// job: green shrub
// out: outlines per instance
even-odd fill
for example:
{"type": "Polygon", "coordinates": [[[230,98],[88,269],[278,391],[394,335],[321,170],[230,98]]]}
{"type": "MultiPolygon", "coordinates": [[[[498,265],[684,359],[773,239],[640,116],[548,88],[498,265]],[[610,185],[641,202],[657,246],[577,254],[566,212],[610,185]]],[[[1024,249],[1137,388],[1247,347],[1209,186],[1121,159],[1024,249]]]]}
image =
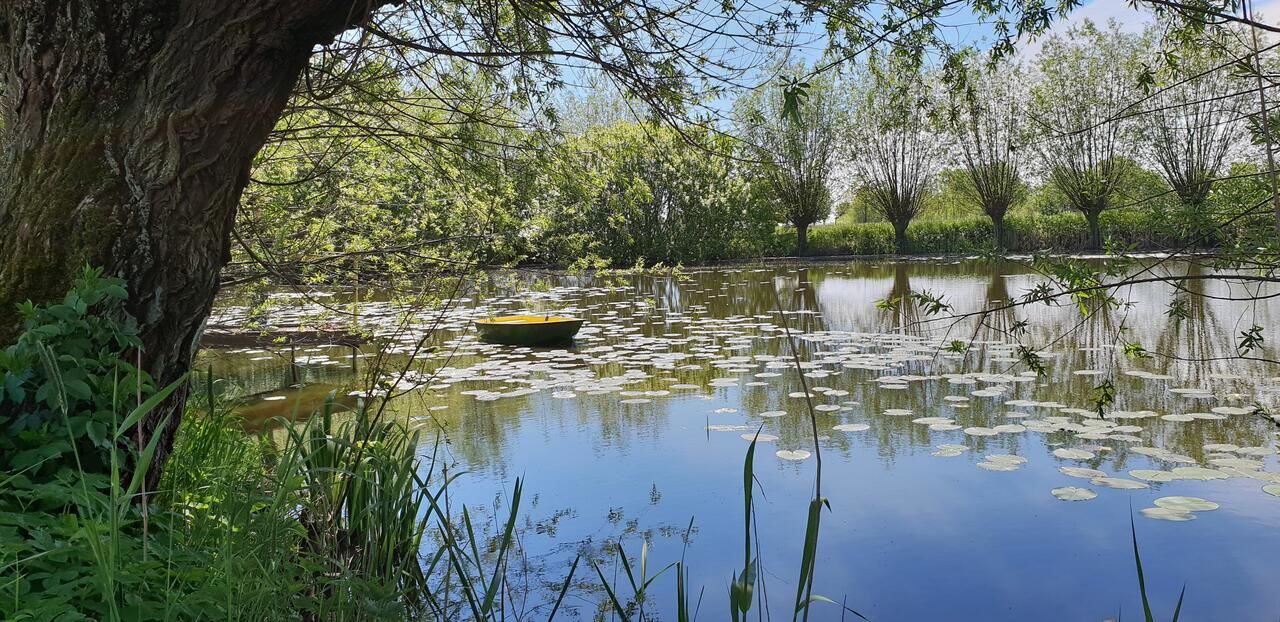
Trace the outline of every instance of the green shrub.
{"type": "Polygon", "coordinates": [[[86,270],[61,303],[39,308],[28,303],[20,306],[25,328],[17,341],[0,353],[0,418],[5,430],[0,436],[0,456],[4,456],[4,467],[20,482],[68,478],[77,467],[91,475],[95,486],[100,483],[118,447],[112,442],[113,415],[121,411],[126,400],[132,401],[138,389],[150,394],[150,379],[118,354],[140,345],[132,322],[123,311],[124,289],[120,280],[102,278],[100,271],[86,270]]]}
{"type": "MultiPolygon", "coordinates": [[[[1185,246],[1204,247],[1219,244],[1223,236],[1205,236],[1204,231],[1213,229],[1212,224],[1180,210],[1175,212],[1158,206],[1150,209],[1127,209],[1104,212],[1101,218],[1103,237],[1117,247],[1136,250],[1166,250],[1185,246]]],[[[1032,216],[1008,216],[1005,221],[1007,251],[1014,252],[1087,252],[1089,248],[1089,229],[1083,216],[1072,211],[1032,216]]],[[[915,254],[969,254],[987,252],[994,248],[992,223],[987,218],[971,218],[965,220],[912,222],[907,232],[909,252],[915,254]]],[[[815,226],[810,231],[811,254],[816,255],[847,255],[862,256],[891,254],[895,252],[892,227],[887,223],[837,223],[815,226]]],[[[794,247],[795,231],[784,227],[775,231],[769,243],[764,246],[767,256],[790,256],[794,247]]]]}
{"type": "Polygon", "coordinates": [[[208,412],[188,411],[159,491],[140,499],[140,473],[145,473],[154,444],[138,452],[131,442],[136,424],[180,386],[176,383],[156,392],[146,375],[129,364],[126,353],[140,344],[124,309],[124,284],[90,269],[61,303],[42,307],[24,305],[25,330],[0,356],[0,523],[0,618],[21,620],[326,619],[405,619],[422,601],[424,578],[417,557],[426,523],[424,482],[417,476],[416,441],[399,423],[372,423],[361,418],[338,426],[329,415],[313,418],[282,447],[245,435],[224,406],[207,399],[208,412]]]}
{"type": "Polygon", "coordinates": [[[133,427],[157,402],[135,403],[138,395],[152,396],[149,377],[128,363],[121,353],[140,346],[132,323],[122,309],[126,293],[120,280],[104,278],[100,271],[87,269],[61,303],[40,307],[23,304],[24,333],[0,355],[0,420],[5,429],[0,441],[0,585],[0,613],[7,619],[159,619],[175,602],[157,602],[133,586],[149,577],[162,586],[166,568],[158,556],[165,541],[144,541],[140,504],[134,503],[141,477],[123,481],[127,467],[136,464],[135,473],[145,472],[147,453],[133,453],[126,440],[133,427]]]}

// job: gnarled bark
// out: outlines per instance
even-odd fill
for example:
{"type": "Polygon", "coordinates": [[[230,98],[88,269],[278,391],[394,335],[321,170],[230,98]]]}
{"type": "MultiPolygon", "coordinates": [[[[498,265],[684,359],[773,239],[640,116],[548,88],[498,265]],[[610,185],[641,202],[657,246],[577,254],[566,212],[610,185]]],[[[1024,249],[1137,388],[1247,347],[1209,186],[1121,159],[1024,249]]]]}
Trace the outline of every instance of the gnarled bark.
{"type": "MultiPolygon", "coordinates": [[[[121,0],[116,2],[11,0],[0,5],[0,57],[3,87],[0,165],[0,342],[7,342],[17,331],[14,304],[29,299],[40,304],[61,297],[85,265],[100,266],[129,283],[130,310],[140,323],[143,365],[162,386],[186,372],[217,290],[218,272],[229,258],[229,234],[252,161],[282,109],[314,47],[369,16],[378,0],[121,0]]],[[[185,399],[177,397],[143,424],[146,437],[172,412],[156,465],[163,465],[185,399]]]]}

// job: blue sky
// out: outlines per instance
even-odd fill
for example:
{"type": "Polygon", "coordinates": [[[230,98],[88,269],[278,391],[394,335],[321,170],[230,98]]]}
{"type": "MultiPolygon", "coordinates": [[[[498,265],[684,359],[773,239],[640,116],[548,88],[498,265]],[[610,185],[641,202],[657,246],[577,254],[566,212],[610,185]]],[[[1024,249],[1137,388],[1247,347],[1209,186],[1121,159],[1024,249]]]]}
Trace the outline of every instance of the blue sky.
{"type": "MultiPolygon", "coordinates": [[[[1046,39],[1055,34],[1064,33],[1073,26],[1089,19],[1100,24],[1115,19],[1124,31],[1140,32],[1155,19],[1147,9],[1136,9],[1130,6],[1129,0],[1090,0],[1070,13],[1066,18],[1055,21],[1049,33],[1037,39],[1021,42],[1016,55],[1025,62],[1030,63],[1034,61],[1046,39]]],[[[940,19],[943,35],[955,46],[971,45],[980,49],[989,47],[994,32],[989,24],[980,23],[965,6],[940,19]]],[[[813,66],[820,58],[827,44],[823,24],[815,23],[794,36],[792,59],[813,66]]],[[[745,84],[760,87],[771,83],[776,77],[766,72],[761,50],[743,50],[736,60],[742,65],[754,66],[756,70],[734,81],[740,85],[745,84]]],[[[1280,0],[1254,0],[1255,14],[1267,23],[1280,24],[1280,0]]],[[[720,117],[722,122],[728,114],[736,93],[723,97],[718,97],[706,103],[702,110],[720,117]]],[[[601,91],[599,83],[595,83],[585,74],[572,79],[570,92],[580,97],[588,93],[601,91]]],[[[615,90],[606,86],[606,92],[615,90]]]]}

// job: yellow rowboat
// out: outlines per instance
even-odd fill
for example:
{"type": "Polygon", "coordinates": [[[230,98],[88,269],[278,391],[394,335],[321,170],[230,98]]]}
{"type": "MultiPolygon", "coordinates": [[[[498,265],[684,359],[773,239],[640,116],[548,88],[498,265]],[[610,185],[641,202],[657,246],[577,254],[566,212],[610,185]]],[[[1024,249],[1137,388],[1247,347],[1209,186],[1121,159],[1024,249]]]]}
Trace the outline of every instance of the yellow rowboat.
{"type": "Polygon", "coordinates": [[[490,342],[511,345],[534,346],[542,346],[558,344],[570,341],[582,326],[585,320],[566,317],[531,315],[515,315],[488,318],[474,322],[483,340],[490,342]]]}

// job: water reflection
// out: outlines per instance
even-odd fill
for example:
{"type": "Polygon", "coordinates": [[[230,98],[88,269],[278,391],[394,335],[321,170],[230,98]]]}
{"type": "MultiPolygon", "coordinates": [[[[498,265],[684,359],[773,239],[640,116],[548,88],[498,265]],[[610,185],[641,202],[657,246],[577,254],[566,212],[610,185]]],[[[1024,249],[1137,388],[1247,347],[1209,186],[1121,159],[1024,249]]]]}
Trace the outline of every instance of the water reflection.
{"type": "MultiPolygon", "coordinates": [[[[1223,507],[1184,524],[1138,519],[1154,592],[1169,594],[1188,581],[1187,619],[1262,619],[1280,612],[1280,595],[1270,588],[1280,536],[1280,500],[1260,492],[1264,481],[1240,472],[1225,480],[1153,482],[1146,490],[1111,490],[1060,473],[1059,466],[1097,469],[1121,478],[1134,469],[1166,470],[1181,464],[1133,450],[1153,446],[1206,467],[1225,455],[1206,444],[1271,449],[1275,428],[1250,415],[1214,415],[1211,408],[1274,401],[1273,368],[1224,358],[1234,351],[1232,317],[1277,326],[1276,307],[1229,300],[1212,280],[1188,280],[1178,289],[1153,282],[1120,292],[1134,304],[1096,309],[1085,318],[1072,306],[1005,307],[1035,286],[1040,277],[1013,262],[930,262],[830,264],[705,270],[678,277],[566,278],[545,294],[518,296],[500,290],[443,321],[436,352],[415,371],[432,380],[389,405],[393,412],[440,435],[450,459],[469,473],[455,502],[486,506],[522,474],[534,498],[525,547],[552,568],[586,543],[650,532],[658,557],[679,555],[679,534],[692,515],[698,528],[688,553],[693,583],[708,586],[706,610],[724,611],[718,587],[739,559],[742,435],[760,428],[778,440],[762,447],[757,472],[766,499],[761,506],[762,554],[774,594],[785,594],[798,552],[814,463],[774,460],[773,450],[807,448],[811,442],[799,375],[792,367],[782,321],[793,330],[807,383],[825,409],[818,417],[833,513],[823,536],[817,590],[879,619],[1043,619],[1101,619],[1137,607],[1128,545],[1127,514],[1164,495],[1193,495],[1218,501],[1223,507]],[[589,318],[581,341],[565,350],[513,349],[476,344],[466,330],[469,317],[541,304],[589,318]],[[1098,422],[1085,414],[1094,388],[1106,378],[1117,386],[1116,412],[1135,417],[1098,422]],[[1046,429],[978,436],[912,422],[921,417],[951,418],[961,429],[1038,424],[1046,429]],[[911,295],[925,291],[945,296],[963,321],[937,322],[911,295]],[[1012,335],[1045,356],[1048,376],[1025,375],[1012,335]],[[1029,461],[1013,473],[976,469],[987,454],[1015,454],[1029,461]],[[1058,502],[1049,489],[1071,485],[1093,488],[1099,497],[1085,502],[1058,502]],[[1164,356],[1135,360],[1123,356],[1123,343],[1140,343],[1164,356]],[[1058,448],[1089,448],[1093,458],[1070,460],[1053,456],[1058,448]],[[953,458],[932,455],[941,443],[965,447],[953,458]],[[870,426],[863,432],[838,432],[831,427],[852,422],[870,426]],[[1185,299],[1185,313],[1166,314],[1174,299],[1185,299]],[[1189,412],[1223,418],[1161,419],[1189,412]],[[969,345],[955,353],[943,347],[955,339],[969,345]],[[1127,424],[1136,432],[1106,432],[1127,424]]],[[[206,352],[203,359],[250,394],[289,395],[286,387],[301,382],[306,401],[335,386],[340,396],[366,385],[360,357],[353,373],[350,350],[314,348],[295,366],[289,358],[251,350],[206,352]]],[[[258,400],[250,405],[258,417],[293,400],[258,400]]],[[[1274,454],[1264,454],[1262,476],[1280,471],[1274,454]]],[[[392,359],[415,335],[391,343],[392,359]]],[[[395,316],[372,308],[365,318],[395,316]]],[[[1167,268],[1201,275],[1193,265],[1167,268]]]]}

